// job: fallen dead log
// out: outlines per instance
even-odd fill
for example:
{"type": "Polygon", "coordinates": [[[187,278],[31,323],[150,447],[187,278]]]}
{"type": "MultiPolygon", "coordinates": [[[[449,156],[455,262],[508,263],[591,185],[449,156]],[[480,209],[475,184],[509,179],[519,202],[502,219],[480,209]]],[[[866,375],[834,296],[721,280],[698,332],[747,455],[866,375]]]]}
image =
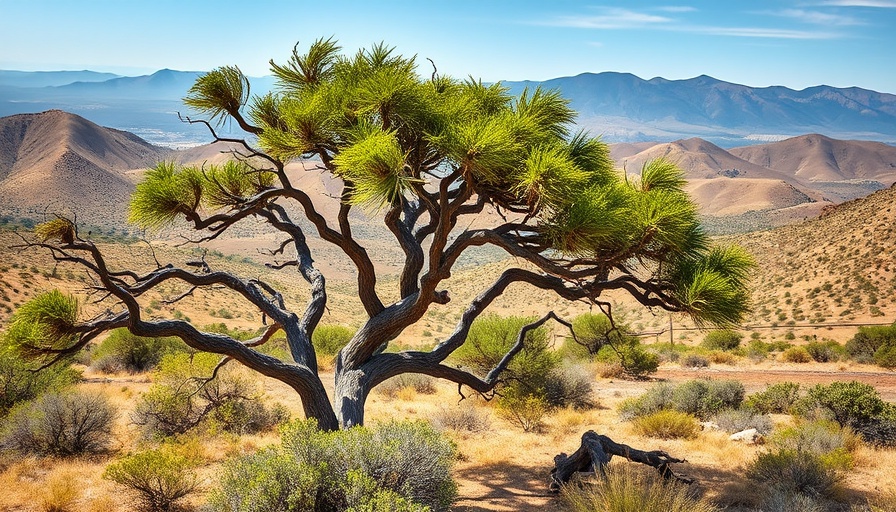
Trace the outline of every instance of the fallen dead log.
{"type": "Polygon", "coordinates": [[[606,466],[614,455],[626,458],[631,461],[648,465],[656,468],[665,479],[671,479],[688,484],[694,482],[690,478],[675,474],[668,464],[675,463],[686,463],[686,460],[672,457],[664,451],[642,451],[623,444],[616,443],[607,436],[598,434],[593,431],[587,431],[582,435],[580,447],[571,455],[561,453],[554,457],[555,466],[551,472],[550,492],[559,492],[560,488],[567,483],[576,472],[592,472],[605,477],[606,466]]]}

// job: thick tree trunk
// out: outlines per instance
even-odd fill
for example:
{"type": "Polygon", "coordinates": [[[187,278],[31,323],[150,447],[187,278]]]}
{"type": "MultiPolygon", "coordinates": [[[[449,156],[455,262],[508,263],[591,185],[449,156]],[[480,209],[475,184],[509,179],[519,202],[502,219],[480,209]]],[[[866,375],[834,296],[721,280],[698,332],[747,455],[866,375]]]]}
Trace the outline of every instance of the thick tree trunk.
{"type": "Polygon", "coordinates": [[[360,370],[337,371],[335,391],[335,412],[341,428],[349,428],[355,426],[363,425],[365,404],[368,393],[364,372],[360,370]]]}
{"type": "Polygon", "coordinates": [[[554,458],[555,466],[551,473],[550,491],[557,492],[564,486],[576,472],[593,472],[599,475],[605,475],[605,470],[613,455],[623,457],[631,461],[646,464],[656,468],[665,479],[673,479],[688,484],[693,483],[692,479],[675,474],[668,465],[672,463],[685,463],[686,460],[674,458],[662,451],[644,451],[635,449],[623,444],[618,444],[606,436],[597,434],[593,431],[588,431],[582,435],[582,441],[580,447],[571,455],[561,453],[554,458]]]}

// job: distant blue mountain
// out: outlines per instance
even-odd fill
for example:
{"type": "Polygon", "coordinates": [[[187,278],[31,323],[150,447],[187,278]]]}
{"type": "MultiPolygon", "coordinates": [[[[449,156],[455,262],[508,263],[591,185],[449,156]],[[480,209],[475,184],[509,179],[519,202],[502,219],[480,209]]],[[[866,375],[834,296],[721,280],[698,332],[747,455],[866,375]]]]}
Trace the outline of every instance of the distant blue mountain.
{"type": "Polygon", "coordinates": [[[859,88],[812,87],[799,91],[780,86],[756,88],[721,81],[705,75],[685,80],[670,80],[659,78],[645,80],[631,74],[606,72],[597,74],[589,73],[538,82],[502,82],[515,94],[536,86],[559,90],[579,113],[578,123],[593,132],[606,133],[610,141],[667,140],[691,137],[733,139],[727,146],[742,144],[745,137],[782,137],[816,132],[839,138],[849,138],[896,142],[896,95],[877,92],[859,88]]]}
{"type": "MultiPolygon", "coordinates": [[[[811,132],[841,139],[873,140],[896,144],[896,95],[855,88],[813,87],[798,91],[781,86],[756,88],[721,81],[705,75],[686,80],[642,79],[630,73],[588,73],[538,82],[503,82],[514,93],[537,86],[559,90],[579,113],[578,125],[609,142],[668,141],[699,136],[725,148],[778,140],[811,132]]],[[[170,146],[185,146],[208,142],[212,139],[205,127],[183,124],[176,113],[190,113],[181,101],[201,72],[164,69],[150,75],[131,77],[110,76],[91,72],[55,72],[51,73],[0,71],[0,116],[57,109],[73,112],[101,125],[133,132],[153,143],[170,146]]],[[[250,78],[252,94],[262,94],[274,88],[273,77],[250,78]]],[[[243,135],[240,131],[225,125],[220,127],[222,135],[243,135]]]]}
{"type": "Polygon", "coordinates": [[[9,70],[0,70],[0,86],[29,87],[41,87],[66,85],[75,82],[99,82],[116,78],[120,76],[112,73],[103,73],[91,71],[48,71],[32,72],[9,70]]]}

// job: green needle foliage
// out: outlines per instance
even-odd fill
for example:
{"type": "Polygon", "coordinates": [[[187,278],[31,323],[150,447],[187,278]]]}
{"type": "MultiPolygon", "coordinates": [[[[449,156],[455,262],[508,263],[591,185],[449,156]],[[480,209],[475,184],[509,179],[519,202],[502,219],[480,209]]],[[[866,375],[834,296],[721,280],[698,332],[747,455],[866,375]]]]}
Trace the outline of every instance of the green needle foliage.
{"type": "Polygon", "coordinates": [[[78,319],[79,307],[77,299],[73,296],[64,294],[57,289],[37,295],[21,306],[11,318],[3,338],[3,346],[15,349],[25,357],[38,357],[52,351],[62,350],[72,345],[76,338],[75,331],[78,319]]]}

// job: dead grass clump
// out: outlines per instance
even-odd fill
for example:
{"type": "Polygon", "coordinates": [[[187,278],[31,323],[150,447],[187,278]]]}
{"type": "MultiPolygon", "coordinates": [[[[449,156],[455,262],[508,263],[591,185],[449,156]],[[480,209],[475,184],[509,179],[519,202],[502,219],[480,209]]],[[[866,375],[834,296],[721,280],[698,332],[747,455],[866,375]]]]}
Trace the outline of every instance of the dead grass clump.
{"type": "Polygon", "coordinates": [[[792,347],[783,352],[781,357],[784,362],[795,363],[808,363],[812,361],[812,357],[808,351],[803,347],[792,347]]]}
{"type": "Polygon", "coordinates": [[[710,361],[715,364],[721,364],[734,365],[737,361],[737,357],[733,354],[729,352],[719,351],[712,351],[706,356],[710,361]]]}
{"type": "Polygon", "coordinates": [[[696,418],[689,414],[671,410],[663,410],[635,418],[633,424],[635,431],[640,435],[664,439],[689,439],[698,436],[700,428],[696,418]]]}
{"type": "Polygon", "coordinates": [[[573,484],[565,486],[561,492],[564,500],[573,512],[604,512],[627,511],[652,512],[711,512],[717,510],[714,506],[694,496],[686,486],[672,481],[664,480],[653,472],[633,468],[629,463],[618,466],[608,466],[607,478],[577,485],[573,484]]]}
{"type": "Polygon", "coordinates": [[[81,495],[81,483],[78,474],[71,470],[64,470],[53,473],[49,476],[43,489],[43,495],[41,498],[41,510],[44,512],[69,512],[79,509],[75,506],[81,495]]]}
{"type": "Polygon", "coordinates": [[[389,398],[399,398],[407,401],[414,400],[417,394],[430,395],[436,393],[436,387],[433,378],[419,374],[403,374],[390,378],[375,388],[385,396],[389,398]]]}
{"type": "Polygon", "coordinates": [[[466,432],[475,433],[489,430],[491,424],[488,412],[472,405],[466,405],[463,404],[451,407],[443,407],[437,410],[431,415],[430,420],[435,427],[441,430],[449,429],[459,432],[466,432]]]}
{"type": "Polygon", "coordinates": [[[598,363],[596,366],[596,372],[599,377],[604,378],[620,378],[624,375],[625,371],[621,363],[619,362],[609,362],[607,363],[598,363]]]}

